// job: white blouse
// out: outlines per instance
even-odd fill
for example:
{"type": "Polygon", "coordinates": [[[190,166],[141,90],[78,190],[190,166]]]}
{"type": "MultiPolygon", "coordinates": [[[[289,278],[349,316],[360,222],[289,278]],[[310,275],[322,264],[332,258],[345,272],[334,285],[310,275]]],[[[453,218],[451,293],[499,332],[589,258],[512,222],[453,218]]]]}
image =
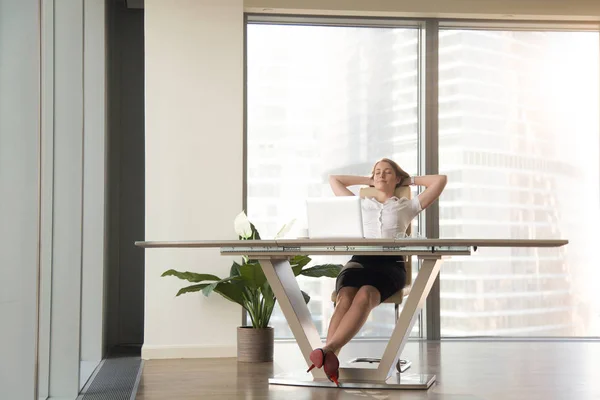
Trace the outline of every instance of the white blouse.
{"type": "Polygon", "coordinates": [[[400,198],[393,196],[382,204],[373,197],[362,199],[363,230],[365,238],[395,238],[398,233],[405,233],[410,223],[422,210],[418,197],[410,199],[404,197],[400,198]]]}

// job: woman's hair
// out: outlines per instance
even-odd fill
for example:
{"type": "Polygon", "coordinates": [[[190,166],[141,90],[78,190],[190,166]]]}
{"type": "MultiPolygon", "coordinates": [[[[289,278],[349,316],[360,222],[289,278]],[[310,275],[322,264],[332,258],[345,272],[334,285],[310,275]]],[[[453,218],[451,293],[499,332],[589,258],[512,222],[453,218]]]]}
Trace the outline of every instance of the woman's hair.
{"type": "Polygon", "coordinates": [[[381,162],[385,162],[391,165],[392,168],[395,172],[396,176],[401,178],[399,183],[395,187],[405,186],[409,185],[410,181],[410,175],[400,167],[397,163],[390,159],[386,158],[382,158],[377,161],[372,168],[371,179],[374,179],[374,175],[377,165],[381,162]]]}

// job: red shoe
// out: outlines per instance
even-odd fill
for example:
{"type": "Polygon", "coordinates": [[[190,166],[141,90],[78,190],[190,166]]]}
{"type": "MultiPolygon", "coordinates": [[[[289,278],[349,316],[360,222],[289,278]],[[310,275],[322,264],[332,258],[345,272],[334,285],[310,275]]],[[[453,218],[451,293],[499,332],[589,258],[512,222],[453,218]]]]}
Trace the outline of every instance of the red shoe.
{"type": "Polygon", "coordinates": [[[320,348],[316,348],[318,349],[313,350],[310,355],[309,357],[312,362],[312,364],[306,372],[310,372],[313,368],[318,367],[316,368],[321,368],[323,365],[325,357],[325,352],[320,348]]]}
{"type": "Polygon", "coordinates": [[[335,383],[339,387],[340,385],[338,380],[339,378],[339,360],[334,352],[327,352],[325,358],[323,366],[324,367],[324,371],[329,380],[335,383]]]}

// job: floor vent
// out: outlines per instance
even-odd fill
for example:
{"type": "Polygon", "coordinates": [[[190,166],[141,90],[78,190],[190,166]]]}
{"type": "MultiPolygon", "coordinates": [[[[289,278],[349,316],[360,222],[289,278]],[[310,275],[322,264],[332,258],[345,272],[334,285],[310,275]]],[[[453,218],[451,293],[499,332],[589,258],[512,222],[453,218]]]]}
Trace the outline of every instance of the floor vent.
{"type": "Polygon", "coordinates": [[[139,356],[135,357],[126,357],[108,358],[104,360],[83,390],[77,400],[134,400],[136,395],[142,370],[143,362],[139,356]]]}

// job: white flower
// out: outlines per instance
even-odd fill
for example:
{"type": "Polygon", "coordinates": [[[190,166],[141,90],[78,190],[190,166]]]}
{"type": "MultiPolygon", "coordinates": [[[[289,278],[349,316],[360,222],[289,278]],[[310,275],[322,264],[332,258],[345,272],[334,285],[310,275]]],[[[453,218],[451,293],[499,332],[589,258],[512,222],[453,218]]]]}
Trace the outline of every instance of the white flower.
{"type": "Polygon", "coordinates": [[[234,221],[234,227],[235,231],[238,235],[244,239],[248,239],[252,236],[252,232],[251,225],[244,211],[237,215],[234,221]]]}
{"type": "Polygon", "coordinates": [[[279,239],[285,237],[285,236],[290,230],[294,224],[296,220],[297,219],[292,219],[292,220],[283,226],[280,230],[275,236],[274,239],[279,239]]]}

